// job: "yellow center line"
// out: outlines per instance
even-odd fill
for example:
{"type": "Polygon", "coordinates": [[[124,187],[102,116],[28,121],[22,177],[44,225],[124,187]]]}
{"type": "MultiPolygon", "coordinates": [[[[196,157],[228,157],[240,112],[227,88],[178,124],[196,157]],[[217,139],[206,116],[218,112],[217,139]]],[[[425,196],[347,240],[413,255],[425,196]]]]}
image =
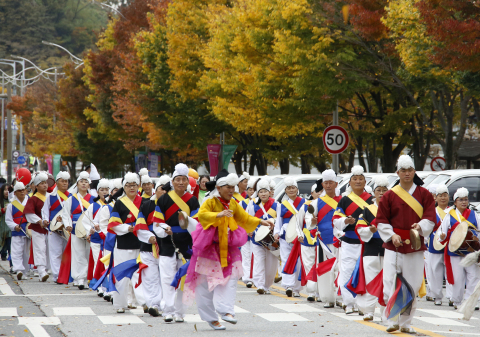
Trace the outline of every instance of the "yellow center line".
{"type": "MultiPolygon", "coordinates": [[[[356,322],[373,328],[379,330],[386,332],[386,327],[369,321],[357,320],[352,321],[356,322]]],[[[415,330],[419,333],[425,334],[425,335],[433,337],[445,337],[445,336],[431,331],[418,328],[414,327],[415,330]]],[[[293,297],[289,297],[284,294],[275,292],[271,292],[272,295],[292,301],[297,301],[300,299],[293,297]]],[[[394,335],[397,337],[411,337],[413,334],[403,333],[399,331],[396,331],[389,334],[394,335]]],[[[271,288],[284,292],[284,289],[278,286],[272,285],[271,288]]],[[[238,284],[243,286],[246,284],[241,281],[238,281],[238,284]]],[[[302,297],[307,298],[307,296],[303,294],[300,294],[302,297]]]]}

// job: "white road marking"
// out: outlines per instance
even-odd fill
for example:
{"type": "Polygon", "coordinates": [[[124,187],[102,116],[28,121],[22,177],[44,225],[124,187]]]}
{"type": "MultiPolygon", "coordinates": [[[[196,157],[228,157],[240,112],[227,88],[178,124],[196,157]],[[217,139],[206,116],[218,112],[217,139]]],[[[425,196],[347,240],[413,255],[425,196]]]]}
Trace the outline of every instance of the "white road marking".
{"type": "MultiPolygon", "coordinates": [[[[138,307],[135,309],[129,309],[128,311],[133,314],[138,315],[143,314],[141,315],[145,314],[143,310],[143,307],[138,307]]],[[[148,313],[147,314],[148,316],[148,313]]]]}
{"type": "Polygon", "coordinates": [[[473,326],[456,321],[451,319],[438,317],[421,317],[415,316],[414,319],[420,320],[425,322],[428,323],[436,325],[453,326],[473,327],[473,326]]]}
{"type": "Polygon", "coordinates": [[[103,324],[115,324],[119,325],[128,324],[146,324],[139,317],[131,315],[119,314],[116,316],[97,316],[103,324]]]}
{"type": "Polygon", "coordinates": [[[96,315],[90,307],[54,307],[53,310],[53,314],[56,316],[62,316],[81,315],[96,315]]]}
{"type": "Polygon", "coordinates": [[[18,324],[21,325],[25,325],[29,324],[34,325],[58,325],[62,323],[58,317],[18,317],[18,324]]]}
{"type": "Polygon", "coordinates": [[[271,322],[283,322],[287,323],[290,322],[294,322],[309,321],[309,320],[301,316],[294,313],[258,313],[260,314],[256,314],[256,315],[265,319],[271,322]]]}
{"type": "Polygon", "coordinates": [[[430,331],[435,333],[450,334],[455,334],[460,336],[463,335],[469,335],[480,336],[480,333],[469,333],[465,332],[451,331],[432,331],[434,330],[430,331]]]}
{"type": "Polygon", "coordinates": [[[26,327],[34,337],[50,337],[50,336],[46,330],[40,325],[32,324],[25,324],[26,327]]]}
{"type": "Polygon", "coordinates": [[[250,312],[246,310],[237,306],[234,306],[235,314],[242,313],[248,313],[250,312]]]}
{"type": "MultiPolygon", "coordinates": [[[[330,313],[330,314],[347,320],[352,321],[363,321],[363,316],[358,315],[358,313],[347,315],[344,313],[330,313]]],[[[373,320],[374,322],[378,322],[381,321],[381,318],[377,316],[374,316],[373,320]]]]}
{"type": "Polygon", "coordinates": [[[16,307],[9,307],[5,308],[0,308],[0,316],[5,317],[9,317],[18,316],[17,309],[16,307]]]}
{"type": "MultiPolygon", "coordinates": [[[[59,296],[81,296],[92,295],[91,293],[85,292],[86,293],[76,294],[57,294],[59,293],[51,294],[14,294],[14,293],[7,295],[2,295],[5,296],[9,296],[28,297],[33,297],[38,296],[36,297],[59,296]]],[[[1,292],[1,288],[0,290],[1,292]]],[[[0,296],[2,296],[1,294],[0,296]]]]}
{"type": "MultiPolygon", "coordinates": [[[[463,318],[463,314],[450,310],[443,310],[425,309],[417,309],[417,313],[419,311],[438,316],[438,317],[447,318],[457,319],[461,319],[463,318]]],[[[473,317],[470,319],[475,320],[479,318],[477,318],[473,317]]]]}
{"type": "Polygon", "coordinates": [[[15,295],[15,294],[4,278],[0,278],[0,291],[4,296],[15,295]]]}
{"type": "Polygon", "coordinates": [[[325,310],[322,310],[311,306],[307,304],[269,304],[272,306],[279,309],[292,313],[311,312],[325,312],[325,310]]]}

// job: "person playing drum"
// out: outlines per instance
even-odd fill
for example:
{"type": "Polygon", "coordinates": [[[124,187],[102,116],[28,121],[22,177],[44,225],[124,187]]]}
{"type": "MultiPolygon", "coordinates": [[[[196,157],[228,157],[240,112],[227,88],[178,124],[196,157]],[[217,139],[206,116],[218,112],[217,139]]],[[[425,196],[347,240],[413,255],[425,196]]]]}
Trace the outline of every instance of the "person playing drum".
{"type": "MultiPolygon", "coordinates": [[[[461,248],[452,253],[449,249],[453,239],[452,235],[459,226],[465,221],[468,225],[468,229],[476,238],[480,218],[478,214],[468,208],[469,202],[468,197],[469,191],[463,187],[458,189],[454,195],[454,205],[442,222],[440,239],[450,243],[445,249],[445,260],[447,280],[452,286],[452,298],[455,309],[473,293],[475,287],[480,280],[480,270],[476,264],[466,267],[461,266],[461,262],[470,252],[461,248]]],[[[463,237],[459,239],[462,241],[467,237],[463,237]]],[[[478,310],[478,303],[475,309],[478,310]]]]}
{"type": "MultiPolygon", "coordinates": [[[[432,194],[426,189],[422,187],[423,181],[416,175],[413,160],[407,155],[401,155],[397,163],[397,174],[399,178],[399,185],[395,186],[384,194],[379,205],[376,219],[378,232],[384,243],[385,250],[383,272],[384,300],[386,304],[395,291],[396,273],[402,273],[404,278],[410,285],[415,295],[419,293],[424,277],[424,252],[427,248],[424,242],[424,236],[428,237],[433,229],[436,218],[435,209],[435,204],[432,194]],[[420,242],[411,242],[411,232],[413,228],[415,236],[419,236],[420,242]],[[414,247],[413,243],[421,243],[420,248],[414,247]]],[[[387,333],[399,330],[406,333],[417,333],[411,326],[411,322],[415,314],[416,306],[416,296],[414,298],[410,314],[405,313],[399,316],[398,320],[388,320],[387,333]]],[[[385,322],[387,317],[382,317],[385,322]]]]}
{"type": "MultiPolygon", "coordinates": [[[[259,242],[255,240],[256,235],[261,226],[259,224],[252,237],[252,250],[254,258],[253,275],[253,281],[257,289],[257,293],[262,294],[270,294],[270,288],[273,283],[277,269],[278,263],[278,258],[271,252],[275,249],[271,244],[268,250],[259,242]]],[[[274,199],[270,197],[270,182],[263,178],[256,182],[256,190],[259,198],[255,203],[252,199],[247,208],[247,213],[260,219],[269,221],[273,223],[277,216],[276,214],[277,204],[274,199]]]]}
{"type": "MultiPolygon", "coordinates": [[[[288,197],[288,199],[282,201],[282,203],[277,205],[277,218],[274,231],[275,240],[280,243],[280,252],[282,264],[280,269],[283,270],[290,254],[292,250],[293,244],[286,241],[286,233],[287,227],[293,226],[294,233],[296,234],[296,218],[297,220],[296,214],[302,209],[305,202],[305,199],[298,196],[299,191],[296,181],[290,177],[286,177],[283,182],[285,185],[285,193],[288,197]],[[293,219],[292,223],[289,222],[293,219]]],[[[296,272],[290,275],[282,273],[282,286],[286,291],[287,297],[300,297],[301,284],[298,278],[300,268],[296,268],[296,272]]]]}
{"type": "MultiPolygon", "coordinates": [[[[445,272],[444,257],[444,248],[440,249],[434,248],[440,243],[434,242],[437,230],[440,234],[442,229],[439,229],[443,220],[448,212],[449,195],[447,186],[443,184],[435,186],[435,198],[437,203],[436,212],[436,224],[429,238],[428,251],[429,252],[426,265],[426,274],[430,292],[434,299],[434,303],[438,306],[442,304],[443,292],[443,281],[445,272]]],[[[448,294],[451,289],[451,285],[447,283],[446,285],[447,289],[447,298],[449,294],[448,294]]],[[[430,185],[428,190],[431,190],[430,185]]]]}

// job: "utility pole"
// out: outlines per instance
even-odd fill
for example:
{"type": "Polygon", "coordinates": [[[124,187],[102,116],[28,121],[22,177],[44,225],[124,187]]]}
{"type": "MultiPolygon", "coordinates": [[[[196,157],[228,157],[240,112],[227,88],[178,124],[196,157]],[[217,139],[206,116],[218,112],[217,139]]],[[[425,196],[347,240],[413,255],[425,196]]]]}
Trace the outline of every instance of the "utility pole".
{"type": "MultiPolygon", "coordinates": [[[[10,109],[7,109],[7,183],[10,184],[12,183],[13,168],[12,159],[12,113],[10,109]]],[[[11,101],[12,89],[11,85],[12,84],[8,83],[7,88],[7,104],[11,101]]]]}
{"type": "MultiPolygon", "coordinates": [[[[332,168],[338,175],[339,171],[339,154],[332,154],[332,168]]],[[[338,100],[337,103],[335,111],[333,113],[333,121],[332,125],[337,126],[338,126],[339,123],[338,118],[338,100]]]]}
{"type": "Polygon", "coordinates": [[[223,146],[225,142],[225,136],[223,131],[220,135],[220,145],[221,145],[218,158],[218,172],[220,172],[223,168],[223,146]]]}

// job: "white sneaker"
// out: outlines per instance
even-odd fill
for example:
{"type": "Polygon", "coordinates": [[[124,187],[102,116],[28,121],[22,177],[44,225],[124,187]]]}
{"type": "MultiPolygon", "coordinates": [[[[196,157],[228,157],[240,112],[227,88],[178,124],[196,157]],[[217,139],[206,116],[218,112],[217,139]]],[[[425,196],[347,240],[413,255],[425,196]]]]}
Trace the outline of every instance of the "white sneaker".
{"type": "Polygon", "coordinates": [[[123,308],[119,308],[121,309],[117,309],[117,313],[125,313],[125,309],[123,308]]]}
{"type": "Polygon", "coordinates": [[[403,333],[415,334],[417,333],[413,327],[403,327],[399,330],[403,333]]]}
{"type": "Polygon", "coordinates": [[[371,313],[366,313],[368,314],[364,315],[363,320],[366,321],[372,321],[374,317],[375,316],[371,313]]]}
{"type": "Polygon", "coordinates": [[[435,299],[434,305],[435,304],[437,306],[441,306],[442,305],[442,301],[439,299],[435,299]]]}
{"type": "Polygon", "coordinates": [[[168,323],[173,321],[173,316],[171,315],[166,315],[164,321],[168,323]]]}
{"type": "Polygon", "coordinates": [[[391,324],[393,325],[389,325],[386,330],[388,332],[393,332],[399,330],[399,325],[397,324],[391,324]]]}
{"type": "Polygon", "coordinates": [[[293,292],[293,297],[300,297],[300,293],[298,292],[293,292]]]}
{"type": "Polygon", "coordinates": [[[226,327],[220,324],[220,322],[216,321],[212,322],[208,322],[208,323],[210,326],[211,327],[215,330],[226,330],[226,327]]]}
{"type": "Polygon", "coordinates": [[[183,323],[184,321],[185,320],[181,317],[177,316],[175,318],[175,322],[179,323],[183,323]]]}
{"type": "Polygon", "coordinates": [[[346,307],[345,310],[345,314],[350,315],[348,314],[353,314],[354,312],[354,311],[353,307],[346,307]]]}
{"type": "Polygon", "coordinates": [[[265,290],[265,294],[268,295],[272,294],[271,293],[270,290],[265,290]]]}

